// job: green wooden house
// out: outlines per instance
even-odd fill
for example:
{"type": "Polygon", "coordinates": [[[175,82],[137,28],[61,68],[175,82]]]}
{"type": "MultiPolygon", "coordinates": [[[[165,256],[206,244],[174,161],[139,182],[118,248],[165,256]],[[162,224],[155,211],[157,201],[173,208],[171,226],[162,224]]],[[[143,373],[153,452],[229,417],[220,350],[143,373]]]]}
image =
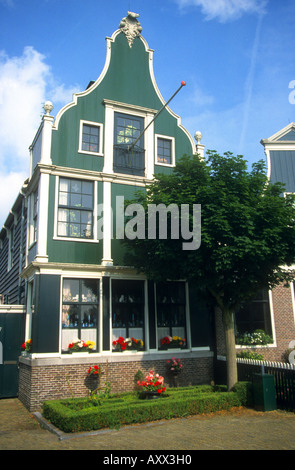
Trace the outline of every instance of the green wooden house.
{"type": "Polygon", "coordinates": [[[182,124],[180,119],[165,103],[157,86],[153,71],[153,52],[141,34],[142,29],[136,14],[129,12],[112,36],[106,39],[106,63],[96,82],[90,82],[86,90],[73,96],[73,100],[53,117],[51,101],[44,104],[45,114],[30,148],[30,174],[20,197],[19,208],[25,199],[25,236],[22,241],[24,256],[19,274],[26,308],[25,321],[25,339],[32,339],[30,354],[20,359],[19,396],[29,409],[38,408],[44,399],[68,396],[74,382],[77,394],[84,395],[87,391],[84,381],[89,365],[99,363],[115,391],[134,387],[133,376],[138,370],[147,371],[152,369],[165,375],[168,382],[167,360],[177,354],[184,362],[183,383],[209,382],[212,378],[213,359],[210,312],[198,297],[196,289],[184,280],[155,284],[125,264],[122,240],[124,225],[124,201],[133,197],[137,191],[143,190],[157,173],[169,173],[181,156],[203,151],[198,137],[197,145],[182,124]],[[78,341],[92,349],[83,348],[74,353],[72,346],[78,341]]]}
{"type": "MultiPolygon", "coordinates": [[[[173,357],[180,358],[183,366],[179,381],[181,385],[208,383],[215,379],[214,368],[216,360],[225,353],[225,341],[220,317],[205,304],[195,286],[182,279],[157,283],[150,281],[125,261],[126,250],[121,240],[126,234],[124,202],[133,198],[138,191],[143,191],[158,173],[169,173],[184,154],[204,154],[200,131],[195,134],[196,142],[182,125],[179,117],[164,100],[157,86],[153,71],[153,52],[143,37],[138,15],[129,12],[112,36],[106,38],[106,61],[99,78],[93,81],[54,117],[52,104],[49,100],[44,106],[45,112],[30,148],[30,171],[0,232],[0,397],[18,396],[29,410],[38,410],[44,400],[88,395],[88,367],[99,363],[102,372],[101,385],[109,381],[114,392],[133,389],[135,376],[139,370],[145,374],[151,369],[164,376],[166,385],[174,385],[166,362],[173,357]],[[31,339],[31,349],[21,353],[21,344],[31,339]]],[[[279,285],[273,292],[265,291],[236,314],[236,330],[241,333],[263,329],[274,339],[272,344],[257,348],[267,359],[279,361],[295,336],[294,317],[294,285],[287,289],[279,285]]],[[[271,181],[286,181],[286,192],[294,192],[294,136],[295,124],[293,123],[263,142],[271,181]]],[[[183,88],[184,82],[175,85],[176,93],[183,88]]]]}

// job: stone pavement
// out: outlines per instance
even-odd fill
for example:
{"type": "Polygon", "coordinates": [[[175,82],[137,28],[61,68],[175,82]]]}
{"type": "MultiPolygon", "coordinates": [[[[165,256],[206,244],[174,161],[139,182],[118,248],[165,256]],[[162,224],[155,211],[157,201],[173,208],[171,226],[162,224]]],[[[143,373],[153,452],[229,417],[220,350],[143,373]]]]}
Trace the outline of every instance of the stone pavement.
{"type": "Polygon", "coordinates": [[[186,451],[186,455],[192,450],[295,450],[295,413],[281,411],[261,412],[243,408],[239,408],[231,411],[151,423],[143,425],[124,426],[118,430],[105,430],[92,433],[70,435],[61,433],[58,435],[42,427],[36,417],[27,410],[17,398],[0,399],[0,450],[89,450],[104,451],[107,456],[107,451],[137,451],[141,450],[152,451],[186,451]]]}

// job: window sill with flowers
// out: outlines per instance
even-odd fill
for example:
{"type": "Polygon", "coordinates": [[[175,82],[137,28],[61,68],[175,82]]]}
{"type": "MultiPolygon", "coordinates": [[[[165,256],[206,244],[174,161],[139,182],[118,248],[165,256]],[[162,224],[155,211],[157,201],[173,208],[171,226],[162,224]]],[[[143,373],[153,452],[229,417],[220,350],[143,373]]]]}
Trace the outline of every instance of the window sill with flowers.
{"type": "Polygon", "coordinates": [[[160,350],[175,349],[185,349],[186,347],[186,340],[183,338],[176,336],[166,336],[160,339],[160,350]]]}
{"type": "Polygon", "coordinates": [[[143,344],[144,344],[142,339],[128,338],[119,337],[118,339],[113,341],[112,346],[113,344],[113,352],[118,352],[131,351],[135,352],[139,351],[143,351],[143,344]]]}

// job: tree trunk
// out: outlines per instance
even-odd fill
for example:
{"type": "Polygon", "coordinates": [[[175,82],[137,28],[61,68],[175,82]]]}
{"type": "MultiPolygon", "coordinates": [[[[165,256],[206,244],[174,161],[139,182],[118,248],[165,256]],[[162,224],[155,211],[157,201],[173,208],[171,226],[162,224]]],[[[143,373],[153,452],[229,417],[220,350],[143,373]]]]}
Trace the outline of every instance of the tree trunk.
{"type": "Polygon", "coordinates": [[[233,314],[231,311],[223,310],[222,313],[224,329],[225,334],[226,352],[227,376],[227,386],[229,392],[238,381],[237,366],[235,344],[235,340],[233,318],[233,314]]]}

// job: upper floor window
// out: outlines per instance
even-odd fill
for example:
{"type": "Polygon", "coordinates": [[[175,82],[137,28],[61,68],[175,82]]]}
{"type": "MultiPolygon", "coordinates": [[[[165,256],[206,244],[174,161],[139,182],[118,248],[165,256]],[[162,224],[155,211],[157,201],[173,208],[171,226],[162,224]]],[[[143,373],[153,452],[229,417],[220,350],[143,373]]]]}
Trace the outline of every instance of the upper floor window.
{"type": "Polygon", "coordinates": [[[57,226],[57,236],[75,238],[93,238],[93,222],[94,200],[94,183],[92,182],[82,180],[66,178],[59,178],[58,199],[57,226]]]}
{"type": "Polygon", "coordinates": [[[80,128],[80,134],[79,151],[84,153],[97,154],[102,155],[102,125],[98,123],[88,122],[90,121],[81,121],[80,128]]]}
{"type": "Polygon", "coordinates": [[[129,115],[121,113],[115,113],[114,118],[114,151],[113,164],[115,172],[144,176],[145,168],[145,161],[144,138],[141,134],[144,128],[144,118],[142,117],[129,115]]]}
{"type": "Polygon", "coordinates": [[[174,138],[170,137],[156,135],[156,159],[155,163],[158,164],[169,165],[173,165],[174,163],[174,138]]]}

